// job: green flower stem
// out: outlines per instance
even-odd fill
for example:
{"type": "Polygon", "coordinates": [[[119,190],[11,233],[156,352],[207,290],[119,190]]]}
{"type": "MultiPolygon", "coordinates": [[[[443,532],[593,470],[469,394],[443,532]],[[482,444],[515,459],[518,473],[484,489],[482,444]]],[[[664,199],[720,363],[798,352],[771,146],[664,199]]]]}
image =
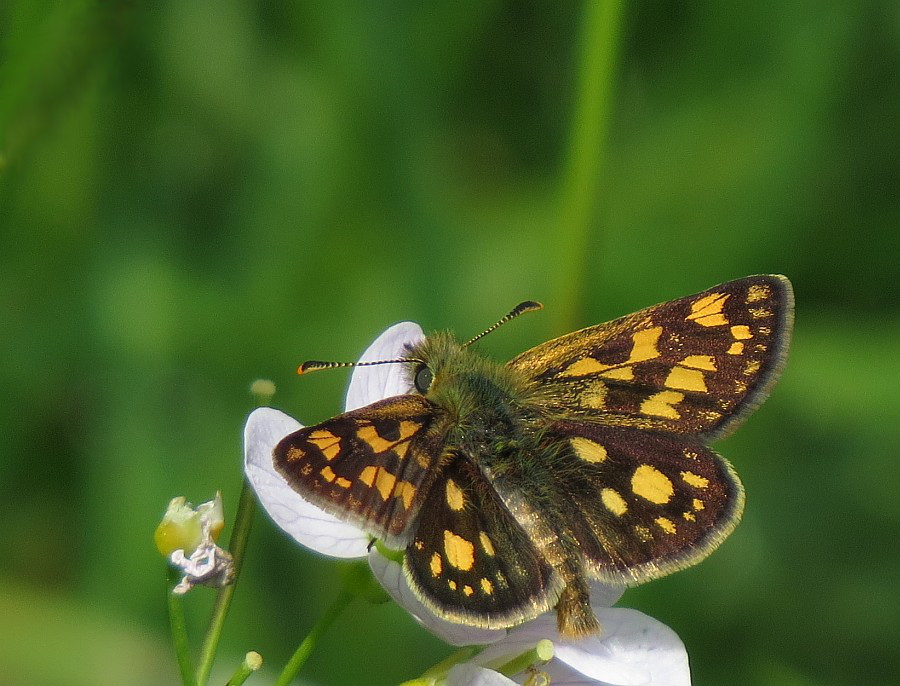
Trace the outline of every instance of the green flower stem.
{"type": "Polygon", "coordinates": [[[254,495],[245,480],[242,487],[229,546],[229,551],[233,558],[235,576],[233,583],[219,589],[201,651],[196,683],[200,686],[206,686],[229,607],[237,584],[249,536],[255,507],[254,495]]]}
{"type": "Polygon", "coordinates": [[[259,669],[262,665],[263,660],[259,653],[252,651],[247,653],[244,659],[225,686],[241,686],[251,674],[259,669]]]}
{"type": "Polygon", "coordinates": [[[303,666],[318,642],[331,625],[354,598],[356,594],[351,590],[344,588],[326,610],[303,640],[275,682],[275,686],[287,686],[303,666]]]}
{"type": "Polygon", "coordinates": [[[399,686],[433,686],[443,682],[446,678],[450,670],[454,665],[467,661],[482,650],[484,646],[469,646],[458,650],[440,662],[434,665],[427,670],[419,677],[401,683],[399,686]]]}
{"type": "Polygon", "coordinates": [[[595,202],[599,187],[609,126],[614,79],[618,57],[624,0],[591,0],[584,3],[584,15],[580,40],[579,71],[568,148],[561,176],[559,243],[561,261],[559,265],[560,287],[553,311],[557,313],[556,330],[569,330],[577,327],[579,316],[583,308],[582,295],[585,289],[591,228],[595,202]]]}
{"type": "Polygon", "coordinates": [[[183,686],[196,686],[194,670],[190,656],[182,596],[174,594],[172,590],[179,580],[179,572],[169,566],[167,574],[166,592],[171,634],[182,681],[183,686]]]}
{"type": "Polygon", "coordinates": [[[545,663],[552,659],[554,654],[554,647],[552,642],[544,638],[536,644],[532,649],[509,661],[499,667],[495,668],[500,673],[510,677],[520,673],[532,666],[545,663]]]}

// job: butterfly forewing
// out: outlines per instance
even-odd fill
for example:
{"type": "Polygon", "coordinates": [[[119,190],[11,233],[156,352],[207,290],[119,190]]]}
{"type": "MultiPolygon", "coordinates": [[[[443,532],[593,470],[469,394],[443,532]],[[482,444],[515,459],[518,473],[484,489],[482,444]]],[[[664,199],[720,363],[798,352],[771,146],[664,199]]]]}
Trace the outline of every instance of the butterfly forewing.
{"type": "Polygon", "coordinates": [[[661,576],[699,561],[715,548],[735,526],[743,510],[743,491],[737,476],[726,461],[698,440],[688,437],[621,427],[604,427],[585,422],[561,421],[554,424],[553,430],[566,445],[557,456],[552,474],[565,474],[566,483],[558,485],[569,494],[561,504],[567,521],[590,570],[595,577],[611,583],[636,583],[661,576]]]}
{"type": "Polygon", "coordinates": [[[415,534],[406,551],[405,566],[412,587],[423,603],[438,615],[456,621],[488,628],[502,628],[534,616],[554,606],[561,584],[549,563],[542,558],[527,534],[511,516],[479,469],[464,456],[454,456],[426,498],[415,534]]]}
{"type": "Polygon", "coordinates": [[[523,353],[509,363],[539,385],[542,401],[560,412],[610,425],[662,430],[670,432],[719,436],[736,426],[765,396],[780,371],[789,339],[793,313],[793,296],[789,281],[782,276],[755,276],[733,281],[688,297],[656,305],[627,316],[557,338],[523,353]]]}
{"type": "Polygon", "coordinates": [[[446,428],[441,410],[421,396],[405,395],[386,399],[367,407],[340,415],[315,426],[303,428],[284,438],[274,449],[274,465],[291,487],[307,500],[342,519],[356,524],[369,533],[390,543],[406,543],[407,529],[418,511],[430,483],[436,476],[446,428]]]}

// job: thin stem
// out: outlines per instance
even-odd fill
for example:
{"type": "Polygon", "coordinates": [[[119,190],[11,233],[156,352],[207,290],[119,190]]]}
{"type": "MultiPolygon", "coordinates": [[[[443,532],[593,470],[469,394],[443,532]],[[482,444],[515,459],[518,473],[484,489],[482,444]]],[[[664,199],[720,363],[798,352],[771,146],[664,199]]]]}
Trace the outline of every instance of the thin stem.
{"type": "Polygon", "coordinates": [[[181,676],[183,686],[196,686],[193,666],[189,652],[189,643],[187,633],[182,596],[172,593],[173,588],[179,581],[179,572],[169,566],[167,574],[166,592],[171,635],[181,676]]]}
{"type": "Polygon", "coordinates": [[[262,657],[257,653],[253,651],[247,653],[244,659],[225,686],[241,686],[253,672],[257,671],[262,665],[262,657]]]}
{"type": "Polygon", "coordinates": [[[356,595],[348,589],[343,589],[318,620],[301,643],[275,682],[275,686],[287,686],[296,675],[305,663],[322,636],[352,600],[356,595]]]}
{"type": "Polygon", "coordinates": [[[624,0],[589,0],[584,3],[584,15],[580,40],[579,71],[569,142],[561,180],[560,246],[561,253],[559,299],[552,310],[557,313],[557,331],[576,327],[583,307],[582,296],[585,288],[590,244],[589,238],[596,197],[600,183],[610,119],[614,79],[618,57],[624,0]]]}
{"type": "Polygon", "coordinates": [[[554,647],[552,642],[544,638],[531,649],[495,669],[500,673],[505,675],[511,677],[524,671],[530,667],[548,662],[554,656],[554,647]]]}
{"type": "Polygon", "coordinates": [[[223,587],[218,591],[201,651],[196,683],[200,686],[204,686],[207,682],[212,666],[227,614],[238,580],[250,532],[255,506],[255,500],[251,490],[245,480],[242,487],[229,546],[229,551],[233,558],[235,576],[232,584],[223,587]]]}

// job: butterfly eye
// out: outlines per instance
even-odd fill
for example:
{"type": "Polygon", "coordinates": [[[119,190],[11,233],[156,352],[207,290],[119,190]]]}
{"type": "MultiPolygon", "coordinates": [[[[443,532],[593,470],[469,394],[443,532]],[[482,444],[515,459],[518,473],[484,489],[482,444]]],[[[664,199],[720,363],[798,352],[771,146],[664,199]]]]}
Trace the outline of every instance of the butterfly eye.
{"type": "Polygon", "coordinates": [[[433,381],[433,375],[430,369],[426,366],[422,365],[416,371],[414,380],[414,384],[417,391],[423,394],[428,391],[433,381]]]}

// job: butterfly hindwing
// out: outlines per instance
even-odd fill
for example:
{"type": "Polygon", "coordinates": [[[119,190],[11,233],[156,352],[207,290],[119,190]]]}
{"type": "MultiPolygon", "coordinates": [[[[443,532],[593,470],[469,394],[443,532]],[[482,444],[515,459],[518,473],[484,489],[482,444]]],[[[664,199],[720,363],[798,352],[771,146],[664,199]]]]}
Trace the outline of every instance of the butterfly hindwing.
{"type": "Polygon", "coordinates": [[[736,475],[726,460],[699,441],[690,437],[619,427],[605,427],[585,422],[559,421],[551,429],[566,444],[555,459],[560,461],[552,473],[565,474],[566,483],[559,486],[567,492],[567,499],[562,499],[563,514],[585,560],[587,569],[597,578],[610,583],[639,583],[696,563],[712,551],[737,524],[743,509],[743,489],[736,475]]]}
{"type": "Polygon", "coordinates": [[[793,314],[793,295],[789,281],[782,276],[754,276],[729,282],[692,296],[656,305],[619,319],[568,334],[528,350],[509,363],[541,387],[542,400],[556,411],[605,424],[717,437],[730,431],[763,400],[780,372],[790,336],[793,314]]]}
{"type": "Polygon", "coordinates": [[[421,396],[405,395],[390,398],[338,416],[315,426],[303,428],[282,439],[273,452],[275,466],[291,487],[305,499],[346,521],[356,524],[369,533],[390,543],[405,544],[409,526],[420,508],[430,481],[434,479],[446,429],[442,411],[421,396]]]}
{"type": "Polygon", "coordinates": [[[555,604],[561,584],[551,565],[541,556],[527,534],[509,513],[479,469],[464,456],[454,455],[450,460],[426,498],[415,534],[406,551],[404,565],[412,588],[426,606],[441,617],[486,628],[502,628],[539,614],[555,604]]]}

